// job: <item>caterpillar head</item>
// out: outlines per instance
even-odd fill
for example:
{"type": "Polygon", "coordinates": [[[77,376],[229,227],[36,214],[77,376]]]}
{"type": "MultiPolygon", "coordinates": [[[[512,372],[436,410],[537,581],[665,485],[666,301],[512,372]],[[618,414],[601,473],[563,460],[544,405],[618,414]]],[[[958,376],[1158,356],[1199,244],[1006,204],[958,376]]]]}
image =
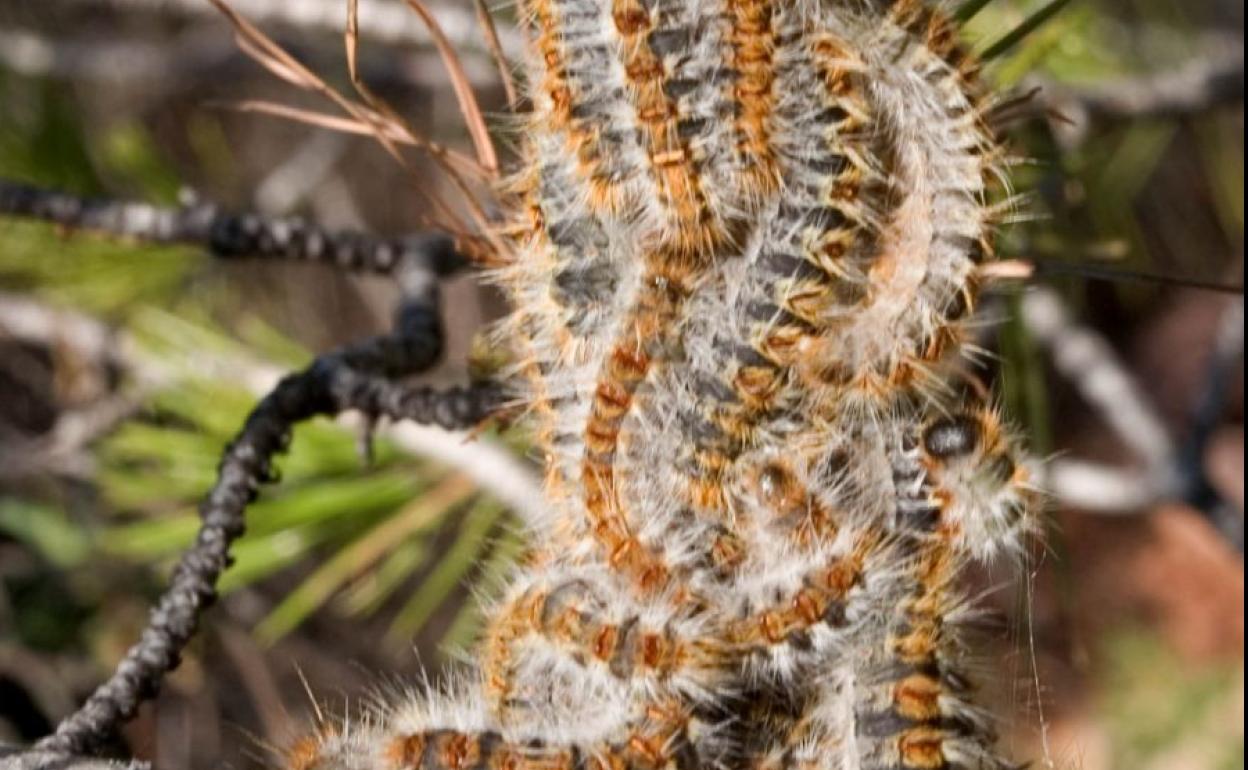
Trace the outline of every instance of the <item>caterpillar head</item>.
{"type": "Polygon", "coordinates": [[[996,411],[987,406],[956,411],[931,420],[923,427],[919,447],[934,497],[941,507],[943,521],[957,532],[961,547],[979,561],[993,561],[1000,553],[1019,553],[1027,534],[1036,528],[1037,493],[1031,483],[1033,474],[1017,441],[1005,430],[996,411]]]}

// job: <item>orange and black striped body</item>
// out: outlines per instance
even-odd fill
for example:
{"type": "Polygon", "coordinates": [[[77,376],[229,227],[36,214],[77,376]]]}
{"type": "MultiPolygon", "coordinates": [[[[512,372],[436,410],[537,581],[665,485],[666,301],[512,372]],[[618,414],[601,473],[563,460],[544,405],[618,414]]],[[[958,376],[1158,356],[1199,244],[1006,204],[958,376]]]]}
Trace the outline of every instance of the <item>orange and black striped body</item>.
{"type": "Polygon", "coordinates": [[[340,730],[300,747],[295,767],[551,770],[746,770],[995,770],[1009,766],[994,753],[990,722],[975,708],[958,650],[965,564],[1017,550],[1032,510],[1025,462],[991,410],[953,397],[963,326],[975,308],[978,263],[990,256],[1000,151],[981,118],[986,98],[950,20],[918,0],[525,0],[531,102],[512,188],[520,205],[504,228],[514,252],[495,276],[515,307],[497,333],[515,352],[516,397],[528,405],[546,468],[547,518],[535,523],[535,549],[490,615],[476,667],[450,688],[399,703],[350,735],[340,730]]]}

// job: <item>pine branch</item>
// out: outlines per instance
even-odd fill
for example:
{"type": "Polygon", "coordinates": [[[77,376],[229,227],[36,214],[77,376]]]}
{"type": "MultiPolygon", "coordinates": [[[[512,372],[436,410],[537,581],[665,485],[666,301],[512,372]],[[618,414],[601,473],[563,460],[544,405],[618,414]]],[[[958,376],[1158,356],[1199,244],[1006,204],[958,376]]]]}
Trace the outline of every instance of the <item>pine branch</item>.
{"type": "Polygon", "coordinates": [[[62,721],[55,733],[36,744],[35,750],[67,756],[89,754],[157,690],[164,676],[178,665],[181,652],[196,630],[200,613],[216,599],[215,582],[230,563],[229,545],[244,532],[244,509],[256,498],[260,485],[274,479],[273,457],[287,448],[293,426],[312,417],[356,409],[374,417],[429,420],[454,428],[479,421],[496,402],[496,390],[487,387],[438,393],[427,389],[412,390],[393,383],[393,379],[430,368],[442,353],[443,337],[438,311],[437,274],[426,270],[408,270],[399,276],[405,298],[397,313],[394,331],[319,357],[306,370],[286,377],[253,409],[240,432],[225,450],[215,484],[200,508],[203,523],[193,546],[183,555],[139,642],[129,650],[111,677],[94,692],[80,710],[62,721]]]}
{"type": "Polygon", "coordinates": [[[1045,485],[1059,500],[1085,510],[1122,512],[1143,510],[1160,500],[1175,497],[1180,489],[1173,441],[1142,386],[1123,364],[1105,339],[1094,331],[1073,321],[1062,298],[1049,288],[1035,288],[1024,296],[1020,311],[1030,334],[1048,350],[1055,370],[1072,383],[1086,401],[1144,464],[1144,471],[1119,469],[1067,458],[1056,458],[1047,465],[1045,485]]]}
{"type": "Polygon", "coordinates": [[[1201,54],[1175,67],[1153,74],[1108,80],[1086,86],[1057,90],[1056,106],[1060,109],[1072,101],[1092,120],[1132,120],[1146,118],[1171,118],[1203,112],[1228,104],[1242,103],[1244,96],[1244,53],[1242,36],[1215,35],[1208,38],[1201,54]]]}
{"type": "Polygon", "coordinates": [[[1244,300],[1237,296],[1223,311],[1214,348],[1207,364],[1199,394],[1192,408],[1192,418],[1188,438],[1178,451],[1179,468],[1185,500],[1208,515],[1212,522],[1241,555],[1244,550],[1244,524],[1242,510],[1236,511],[1234,504],[1222,498],[1208,474],[1205,456],[1224,413],[1228,395],[1237,373],[1242,377],[1244,345],[1244,300]]]}
{"type": "Polygon", "coordinates": [[[150,770],[150,764],[138,761],[114,761],[85,757],[68,757],[62,754],[40,751],[25,751],[8,747],[0,747],[0,770],[150,770]]]}
{"type": "MultiPolygon", "coordinates": [[[[393,418],[378,430],[405,453],[428,457],[461,470],[527,522],[537,521],[546,506],[530,467],[495,442],[469,440],[480,418],[501,401],[501,388],[488,382],[441,391],[422,386],[403,387],[387,385],[376,414],[393,418]]],[[[227,377],[238,382],[258,398],[268,393],[285,373],[280,367],[245,355],[196,353],[193,362],[182,356],[154,355],[124,330],[111,330],[94,317],[23,296],[0,292],[0,334],[40,347],[54,345],[72,350],[73,356],[94,366],[110,366],[126,373],[125,379],[139,392],[126,395],[135,396],[174,384],[190,366],[198,376],[227,377]]],[[[348,413],[339,417],[338,422],[346,430],[361,430],[361,416],[348,413]]],[[[67,451],[86,451],[85,447],[66,447],[67,451]]]]}
{"type": "Polygon", "coordinates": [[[1081,84],[1057,82],[1041,77],[1028,78],[1012,98],[1007,99],[992,110],[991,122],[1000,131],[1016,123],[1037,118],[1048,120],[1061,144],[1068,148],[1080,146],[1094,126],[1137,120],[1182,118],[1244,103],[1244,70],[1243,37],[1238,34],[1212,33],[1203,37],[1198,54],[1174,66],[1152,73],[1100,80],[1081,84]]]}
{"type": "Polygon", "coordinates": [[[177,207],[162,207],[143,202],[88,198],[0,178],[0,214],[49,222],[71,229],[89,231],[156,244],[180,244],[196,246],[221,259],[248,258],[285,259],[323,263],[351,271],[392,274],[400,264],[422,262],[442,275],[459,268],[464,262],[447,235],[419,234],[403,238],[381,238],[350,230],[331,230],[293,218],[268,218],[252,213],[234,214],[206,202],[193,202],[177,207]]]}

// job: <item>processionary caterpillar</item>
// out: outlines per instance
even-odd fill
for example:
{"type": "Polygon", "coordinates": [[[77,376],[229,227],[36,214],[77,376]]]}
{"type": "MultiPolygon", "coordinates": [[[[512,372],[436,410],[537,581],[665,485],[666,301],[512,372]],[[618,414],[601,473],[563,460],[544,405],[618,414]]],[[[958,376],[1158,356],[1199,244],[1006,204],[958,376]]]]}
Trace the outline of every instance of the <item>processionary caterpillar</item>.
{"type": "Polygon", "coordinates": [[[364,721],[322,727],[288,751],[287,767],[375,770],[638,770],[724,768],[831,770],[988,770],[1013,766],[996,752],[991,716],[976,706],[962,638],[971,605],[958,580],[966,565],[1016,553],[1034,524],[1036,499],[1027,462],[994,409],[962,381],[958,363],[1000,214],[1008,205],[1003,152],[986,119],[994,101],[946,13],[916,0],[524,0],[530,42],[522,160],[500,193],[510,217],[488,240],[505,250],[489,260],[514,309],[496,333],[515,353],[516,398],[532,419],[545,460],[548,506],[530,554],[490,616],[475,669],[443,690],[389,704],[364,721]]]}

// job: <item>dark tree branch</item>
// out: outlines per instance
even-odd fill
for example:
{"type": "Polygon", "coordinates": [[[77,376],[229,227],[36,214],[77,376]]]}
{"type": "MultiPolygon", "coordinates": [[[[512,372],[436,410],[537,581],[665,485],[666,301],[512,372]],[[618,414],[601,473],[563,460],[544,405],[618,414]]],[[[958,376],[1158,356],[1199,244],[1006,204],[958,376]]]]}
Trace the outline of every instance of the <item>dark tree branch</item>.
{"type": "Polygon", "coordinates": [[[458,268],[463,261],[450,238],[438,235],[417,235],[405,238],[381,238],[353,231],[330,230],[293,218],[266,218],[252,213],[236,214],[223,211],[212,203],[194,202],[178,207],[163,207],[141,202],[92,199],[0,178],[0,214],[46,221],[73,229],[81,229],[158,244],[181,244],[199,246],[218,258],[250,258],[285,259],[324,263],[347,270],[389,274],[405,263],[419,261],[444,274],[458,268]]]}
{"type": "Polygon", "coordinates": [[[1012,125],[1034,119],[1047,119],[1064,146],[1075,146],[1083,142],[1093,126],[1140,119],[1180,118],[1243,102],[1245,92],[1243,35],[1214,33],[1206,36],[1199,53],[1176,66],[1147,74],[1103,79],[1082,84],[1059,82],[1040,77],[1029,78],[990,110],[987,118],[996,132],[1004,134],[1012,125]]]}
{"type": "Polygon", "coordinates": [[[1176,117],[1202,112],[1227,104],[1242,103],[1245,91],[1243,38],[1239,37],[1230,40],[1218,37],[1211,39],[1203,54],[1190,60],[1179,67],[1151,75],[1110,80],[1067,90],[1058,89],[1055,104],[1059,108],[1072,101],[1093,120],[1117,120],[1162,117],[1176,117]]]}
{"type": "Polygon", "coordinates": [[[144,762],[134,761],[115,761],[85,757],[68,757],[62,754],[37,750],[27,751],[0,746],[0,770],[150,770],[150,765],[144,762]]]}
{"type": "Polygon", "coordinates": [[[1035,118],[1048,119],[1058,140],[1065,147],[1077,146],[1085,140],[1094,126],[1141,119],[1172,119],[1199,114],[1229,105],[1242,104],[1245,94],[1243,35],[1215,33],[1207,36],[1198,54],[1177,66],[1153,73],[1101,80],[1083,84],[1061,83],[1042,78],[1029,78],[1013,98],[1005,100],[992,111],[991,122],[999,130],[1018,122],[1035,118]]]}
{"type": "Polygon", "coordinates": [[[362,378],[352,394],[352,408],[372,417],[384,417],[394,420],[406,420],[422,424],[436,425],[447,430],[462,430],[474,427],[500,409],[503,398],[502,388],[493,383],[484,383],[440,389],[427,386],[410,387],[382,378],[362,378]]]}
{"type": "Polygon", "coordinates": [[[1244,302],[1242,296],[1232,300],[1223,313],[1215,343],[1198,396],[1193,406],[1190,433],[1179,451],[1179,466],[1185,500],[1204,513],[1242,555],[1244,548],[1244,524],[1242,511],[1234,511],[1234,504],[1222,498],[1208,475],[1205,454],[1223,417],[1228,395],[1237,373],[1242,376],[1244,345],[1244,302]]]}
{"type": "Polygon", "coordinates": [[[260,485],[274,479],[273,457],[287,447],[293,425],[313,417],[358,409],[370,416],[436,422],[446,427],[463,427],[483,420],[498,401],[498,391],[492,387],[458,388],[439,393],[426,388],[405,388],[393,380],[432,367],[442,352],[443,338],[439,316],[437,278],[447,270],[429,271],[422,263],[449,264],[435,257],[427,260],[412,259],[398,275],[404,298],[396,314],[394,331],[319,357],[304,371],[287,376],[254,408],[237,437],[225,448],[216,483],[200,507],[202,526],[193,546],[183,555],[140,640],[128,652],[109,679],[94,692],[79,711],[63,720],[54,734],[35,744],[36,752],[69,757],[91,753],[156,692],[165,674],[178,665],[180,653],[193,635],[201,612],[216,599],[215,581],[230,564],[229,547],[243,533],[245,507],[256,498],[260,485]]]}

